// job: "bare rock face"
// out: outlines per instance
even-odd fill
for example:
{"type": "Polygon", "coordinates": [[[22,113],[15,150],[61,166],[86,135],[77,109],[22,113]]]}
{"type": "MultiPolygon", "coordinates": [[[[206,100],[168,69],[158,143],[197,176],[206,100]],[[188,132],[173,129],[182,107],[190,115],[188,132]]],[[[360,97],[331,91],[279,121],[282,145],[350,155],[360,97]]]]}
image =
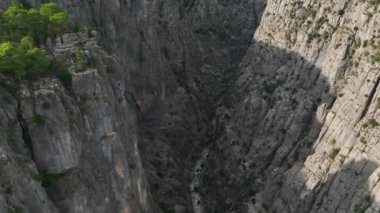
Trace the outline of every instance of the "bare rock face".
{"type": "Polygon", "coordinates": [[[378,51],[377,42],[376,18],[379,13],[376,4],[362,1],[316,2],[268,1],[261,23],[254,37],[253,43],[240,66],[240,76],[233,87],[227,106],[219,109],[220,114],[222,133],[217,143],[208,167],[211,174],[205,177],[204,184],[215,186],[204,192],[205,202],[209,202],[209,211],[219,212],[223,210],[250,212],[375,212],[379,210],[377,187],[379,163],[376,152],[380,137],[378,124],[380,112],[378,105],[379,97],[379,66],[375,56],[378,51]]]}

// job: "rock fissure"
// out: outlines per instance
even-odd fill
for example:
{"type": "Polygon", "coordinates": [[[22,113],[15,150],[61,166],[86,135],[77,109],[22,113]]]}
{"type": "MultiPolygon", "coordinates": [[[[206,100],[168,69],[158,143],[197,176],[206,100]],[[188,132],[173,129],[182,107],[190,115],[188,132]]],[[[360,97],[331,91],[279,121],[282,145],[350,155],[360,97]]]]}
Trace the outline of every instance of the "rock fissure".
{"type": "Polygon", "coordinates": [[[380,87],[379,88],[380,82],[380,75],[378,75],[378,77],[376,81],[374,81],[374,85],[371,90],[369,94],[361,115],[359,121],[363,119],[366,115],[370,106],[374,100],[375,93],[377,92],[380,87]]]}
{"type": "Polygon", "coordinates": [[[35,159],[33,149],[33,147],[30,135],[28,126],[26,120],[23,118],[22,113],[21,105],[19,100],[17,100],[17,116],[18,122],[22,132],[22,136],[23,142],[28,150],[31,158],[34,162],[35,159]]]}

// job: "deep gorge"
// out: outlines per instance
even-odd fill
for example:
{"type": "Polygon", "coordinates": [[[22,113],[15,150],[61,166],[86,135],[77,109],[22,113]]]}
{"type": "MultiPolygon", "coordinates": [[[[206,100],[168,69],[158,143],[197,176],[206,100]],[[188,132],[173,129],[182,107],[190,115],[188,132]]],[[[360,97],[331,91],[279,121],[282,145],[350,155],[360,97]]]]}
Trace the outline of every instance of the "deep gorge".
{"type": "MultiPolygon", "coordinates": [[[[378,201],[378,155],[380,111],[379,66],[376,55],[380,46],[376,20],[380,14],[375,2],[351,1],[345,0],[340,2],[257,0],[167,0],[96,0],[70,1],[53,0],[66,9],[73,20],[89,27],[89,32],[65,34],[57,44],[49,44],[53,55],[70,67],[74,66],[72,58],[79,43],[84,54],[91,53],[99,58],[99,64],[79,72],[72,71],[72,86],[66,89],[54,76],[34,81],[22,81],[15,101],[0,101],[0,186],[0,212],[172,212],[176,213],[241,212],[377,212],[380,208],[378,201]],[[45,171],[52,174],[48,183],[39,177],[45,171]],[[36,115],[44,116],[44,123],[32,122],[36,115]]],[[[27,0],[22,3],[37,7],[45,1],[27,0]]],[[[1,1],[0,8],[5,8],[9,1],[1,1]]],[[[8,76],[0,74],[0,80],[6,82],[8,76]]],[[[0,92],[8,96],[8,91],[1,86],[0,92]]]]}

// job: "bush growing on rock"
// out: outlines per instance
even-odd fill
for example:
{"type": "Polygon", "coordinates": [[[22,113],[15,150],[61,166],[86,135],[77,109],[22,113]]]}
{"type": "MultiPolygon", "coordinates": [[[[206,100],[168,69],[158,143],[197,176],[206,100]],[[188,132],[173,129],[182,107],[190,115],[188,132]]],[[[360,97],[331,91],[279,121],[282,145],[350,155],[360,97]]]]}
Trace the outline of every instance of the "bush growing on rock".
{"type": "Polygon", "coordinates": [[[75,71],[77,72],[81,72],[85,70],[86,69],[85,64],[86,60],[86,56],[85,55],[80,47],[76,47],[74,55],[75,55],[74,59],[75,65],[75,71]]]}
{"type": "Polygon", "coordinates": [[[69,71],[65,68],[61,68],[57,70],[56,74],[57,78],[61,81],[62,85],[66,87],[67,88],[71,86],[72,78],[72,77],[69,71]]]}
{"type": "Polygon", "coordinates": [[[374,119],[370,119],[365,123],[363,124],[363,128],[371,127],[372,128],[379,126],[379,123],[374,119]]]}
{"type": "Polygon", "coordinates": [[[376,52],[372,57],[372,61],[370,62],[375,63],[376,63],[380,62],[380,51],[376,52]]]}
{"type": "Polygon", "coordinates": [[[380,0],[369,0],[369,4],[376,7],[380,4],[380,0]]]}
{"type": "Polygon", "coordinates": [[[43,185],[43,186],[47,187],[53,184],[57,181],[58,177],[58,175],[47,171],[41,171],[38,175],[38,176],[41,181],[43,185]]]}

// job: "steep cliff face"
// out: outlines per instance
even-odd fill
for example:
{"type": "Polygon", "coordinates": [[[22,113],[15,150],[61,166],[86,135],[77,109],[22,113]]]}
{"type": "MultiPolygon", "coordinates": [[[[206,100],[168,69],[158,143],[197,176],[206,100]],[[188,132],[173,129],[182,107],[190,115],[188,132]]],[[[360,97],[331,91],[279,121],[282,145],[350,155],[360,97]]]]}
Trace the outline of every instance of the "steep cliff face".
{"type": "Polygon", "coordinates": [[[203,185],[214,186],[204,192],[204,197],[209,203],[209,211],[219,212],[225,209],[255,212],[259,211],[270,212],[375,212],[379,211],[378,196],[378,145],[380,141],[379,123],[379,78],[380,74],[377,56],[378,50],[378,2],[348,1],[331,2],[309,1],[278,1],[272,0],[268,3],[259,27],[255,34],[253,43],[240,66],[240,75],[229,95],[233,101],[218,109],[221,126],[221,134],[212,151],[206,171],[210,173],[204,177],[203,185]]]}
{"type": "MultiPolygon", "coordinates": [[[[135,0],[86,0],[82,1],[54,0],[69,11],[73,18],[96,29],[98,35],[93,38],[91,33],[65,35],[55,46],[49,46],[57,58],[63,59],[73,72],[72,86],[65,88],[53,77],[34,82],[22,82],[18,97],[11,100],[12,85],[8,83],[0,86],[4,98],[0,102],[0,184],[0,211],[51,212],[330,212],[379,212],[379,188],[378,154],[380,111],[380,48],[378,27],[379,10],[377,1],[340,1],[248,0],[234,1],[212,0],[155,1],[135,0]],[[78,50],[88,57],[95,57],[99,62],[88,64],[79,73],[73,56],[78,50]]],[[[37,7],[41,0],[25,1],[37,7]]],[[[9,2],[1,1],[0,8],[9,2]]]]}
{"type": "MultiPolygon", "coordinates": [[[[58,212],[154,212],[149,194],[137,144],[139,136],[136,113],[137,109],[133,107],[133,100],[124,87],[124,80],[116,73],[120,65],[116,58],[106,53],[98,47],[92,32],[75,34],[68,34],[57,40],[54,46],[48,45],[56,59],[65,63],[72,73],[72,83],[64,86],[56,79],[51,77],[33,82],[24,82],[19,85],[18,95],[10,95],[10,84],[1,85],[4,96],[1,106],[2,111],[1,142],[2,156],[1,160],[2,212],[58,212]],[[81,54],[88,59],[92,59],[93,63],[75,61],[74,54],[81,54]],[[80,63],[85,63],[83,69],[79,69],[80,63]]],[[[11,83],[2,75],[3,82],[11,83]]]]}

